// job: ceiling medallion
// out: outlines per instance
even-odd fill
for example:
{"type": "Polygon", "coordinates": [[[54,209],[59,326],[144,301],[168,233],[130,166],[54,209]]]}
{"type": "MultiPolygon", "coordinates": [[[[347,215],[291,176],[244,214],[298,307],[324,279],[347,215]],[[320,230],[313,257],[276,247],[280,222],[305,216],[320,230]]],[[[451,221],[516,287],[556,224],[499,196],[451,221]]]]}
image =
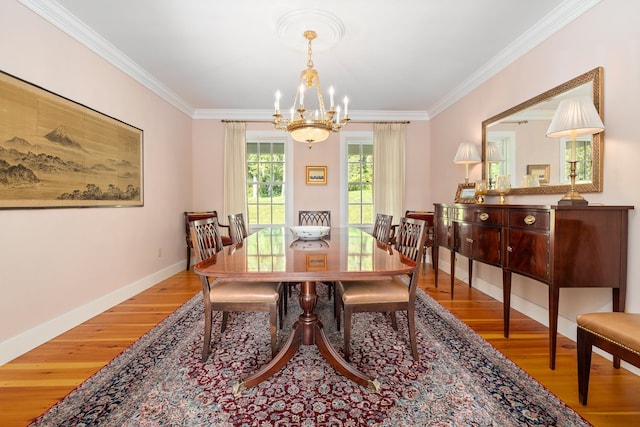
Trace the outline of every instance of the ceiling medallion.
{"type": "Polygon", "coordinates": [[[299,36],[307,30],[312,28],[316,33],[321,35],[321,39],[314,41],[314,48],[316,52],[322,52],[331,49],[343,38],[345,31],[344,25],[340,19],[331,13],[320,9],[300,9],[288,13],[284,15],[277,21],[276,26],[277,35],[285,45],[298,51],[305,51],[307,47],[307,42],[299,36]]]}

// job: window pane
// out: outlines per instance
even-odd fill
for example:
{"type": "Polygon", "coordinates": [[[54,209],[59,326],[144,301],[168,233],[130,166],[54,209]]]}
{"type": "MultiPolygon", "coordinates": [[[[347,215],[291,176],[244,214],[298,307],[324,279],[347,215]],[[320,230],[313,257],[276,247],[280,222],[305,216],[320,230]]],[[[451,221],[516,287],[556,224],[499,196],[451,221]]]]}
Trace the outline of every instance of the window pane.
{"type": "Polygon", "coordinates": [[[349,203],[355,203],[359,204],[362,202],[361,185],[359,184],[353,184],[349,186],[349,203]]]}
{"type": "Polygon", "coordinates": [[[360,157],[361,149],[359,144],[349,144],[348,147],[348,157],[349,161],[360,161],[360,157]]]}
{"type": "Polygon", "coordinates": [[[350,140],[347,136],[347,195],[348,223],[351,225],[363,225],[373,224],[373,207],[372,203],[373,197],[373,135],[371,132],[370,136],[361,136],[355,137],[350,140]]]}
{"type": "Polygon", "coordinates": [[[248,222],[253,224],[257,223],[258,211],[257,205],[253,205],[249,204],[248,209],[248,222]]]}
{"type": "Polygon", "coordinates": [[[284,224],[285,210],[284,192],[285,168],[285,147],[284,136],[281,140],[247,141],[247,166],[249,217],[249,224],[263,225],[284,224]]]}
{"type": "Polygon", "coordinates": [[[373,205],[371,204],[364,204],[366,205],[362,205],[362,223],[369,224],[374,224],[373,205]]]}
{"type": "Polygon", "coordinates": [[[373,202],[373,185],[371,184],[364,184],[362,187],[362,202],[372,204],[373,202]]]}
{"type": "Polygon", "coordinates": [[[360,224],[361,222],[361,205],[360,205],[353,204],[348,206],[348,212],[349,224],[360,224]]]}

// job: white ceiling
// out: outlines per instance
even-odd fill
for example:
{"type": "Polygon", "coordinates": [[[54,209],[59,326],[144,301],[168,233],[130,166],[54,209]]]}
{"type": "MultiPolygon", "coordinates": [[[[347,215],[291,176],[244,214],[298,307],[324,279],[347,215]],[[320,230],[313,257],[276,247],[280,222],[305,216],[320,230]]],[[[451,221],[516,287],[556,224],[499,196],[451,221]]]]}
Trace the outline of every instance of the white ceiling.
{"type": "Polygon", "coordinates": [[[307,26],[319,33],[313,44],[313,60],[325,92],[333,84],[338,99],[349,95],[351,116],[354,120],[411,119],[432,117],[600,1],[596,0],[318,0],[305,1],[267,0],[20,0],[20,1],[194,118],[271,119],[275,90],[283,92],[283,107],[292,103],[300,71],[306,67],[306,41],[301,34],[307,26]]]}

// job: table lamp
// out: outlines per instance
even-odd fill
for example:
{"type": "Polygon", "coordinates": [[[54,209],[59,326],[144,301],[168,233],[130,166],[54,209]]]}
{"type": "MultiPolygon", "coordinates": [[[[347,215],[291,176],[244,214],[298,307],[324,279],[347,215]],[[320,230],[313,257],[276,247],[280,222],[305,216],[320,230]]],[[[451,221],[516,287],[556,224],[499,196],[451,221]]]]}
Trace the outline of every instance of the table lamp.
{"type": "Polygon", "coordinates": [[[496,142],[488,141],[486,148],[486,160],[488,165],[487,168],[487,173],[489,176],[489,189],[493,188],[493,177],[491,174],[491,163],[498,163],[504,161],[504,158],[501,151],[496,142]]]}
{"type": "Polygon", "coordinates": [[[469,164],[476,164],[481,162],[481,157],[476,144],[472,142],[464,142],[459,145],[453,161],[456,164],[465,164],[465,184],[468,184],[469,180],[469,164]]]}
{"type": "Polygon", "coordinates": [[[571,137],[570,181],[571,179],[570,189],[558,203],[560,205],[588,205],[588,201],[583,198],[575,188],[576,170],[576,137],[579,135],[592,135],[603,131],[604,127],[603,123],[590,97],[586,96],[564,99],[559,105],[555,113],[547,131],[546,136],[552,138],[571,137]]]}

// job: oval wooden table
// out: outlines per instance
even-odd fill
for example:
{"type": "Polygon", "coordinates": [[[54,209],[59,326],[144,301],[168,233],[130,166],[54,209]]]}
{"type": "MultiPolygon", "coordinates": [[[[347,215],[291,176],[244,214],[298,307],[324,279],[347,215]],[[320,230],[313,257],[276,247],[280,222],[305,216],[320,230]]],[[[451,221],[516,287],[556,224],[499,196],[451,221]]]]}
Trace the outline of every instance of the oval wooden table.
{"type": "Polygon", "coordinates": [[[322,325],[314,311],[317,297],[316,281],[342,281],[377,278],[405,274],[416,268],[416,263],[398,252],[388,245],[378,241],[371,235],[357,228],[332,228],[328,237],[321,241],[299,241],[283,226],[263,229],[249,236],[242,242],[225,248],[212,257],[197,264],[194,269],[198,275],[248,281],[301,282],[300,305],[303,311],[283,347],[271,361],[249,377],[240,380],[233,386],[233,393],[237,396],[246,388],[255,386],[280,370],[295,354],[301,345],[316,345],[322,355],[336,371],[359,384],[379,392],[380,385],[377,379],[368,377],[346,362],[327,340],[322,325]]]}

